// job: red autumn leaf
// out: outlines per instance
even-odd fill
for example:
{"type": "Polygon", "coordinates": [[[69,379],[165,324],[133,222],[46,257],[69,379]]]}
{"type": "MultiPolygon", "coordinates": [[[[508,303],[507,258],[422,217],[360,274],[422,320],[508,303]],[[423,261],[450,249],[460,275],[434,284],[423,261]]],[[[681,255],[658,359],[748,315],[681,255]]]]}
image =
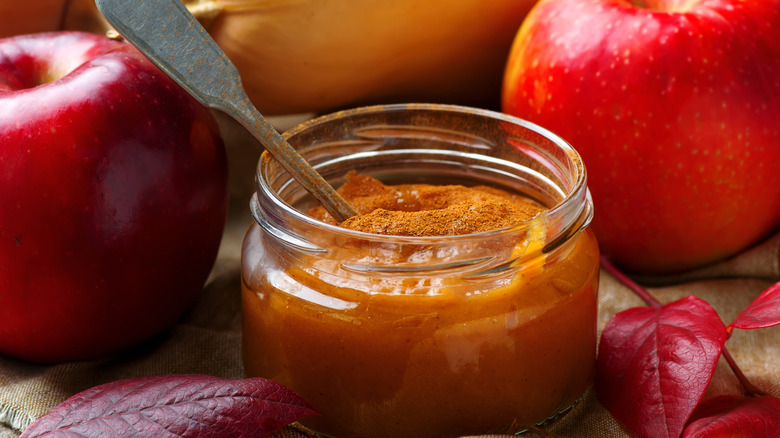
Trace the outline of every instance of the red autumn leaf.
{"type": "Polygon", "coordinates": [[[729,331],[733,328],[748,329],[754,329],[768,327],[780,324],[780,283],[776,283],[763,292],[746,308],[740,313],[728,327],[729,331]]]}
{"type": "Polygon", "coordinates": [[[780,399],[769,396],[753,397],[721,396],[702,402],[692,415],[690,424],[685,430],[684,438],[709,437],[707,438],[730,437],[773,438],[780,437],[780,399]]]}
{"type": "Polygon", "coordinates": [[[602,333],[597,364],[596,389],[599,400],[615,418],[640,435],[648,437],[679,437],[694,409],[701,399],[711,379],[726,338],[725,326],[715,311],[706,302],[694,297],[688,297],[663,306],[634,308],[615,314],[602,333]]]}
{"type": "Polygon", "coordinates": [[[274,382],[258,378],[236,380],[200,375],[162,375],[158,376],[127,379],[100,385],[77,394],[61,403],[26,429],[20,438],[46,437],[50,438],[128,436],[148,437],[243,436],[262,437],[315,411],[292,391],[274,382]]]}

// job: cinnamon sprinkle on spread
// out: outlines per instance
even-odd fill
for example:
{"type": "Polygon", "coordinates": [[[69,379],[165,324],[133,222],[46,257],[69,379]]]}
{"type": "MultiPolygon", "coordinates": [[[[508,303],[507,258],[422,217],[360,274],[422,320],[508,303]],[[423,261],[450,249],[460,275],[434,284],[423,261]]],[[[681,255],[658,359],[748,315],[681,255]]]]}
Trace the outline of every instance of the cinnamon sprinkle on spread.
{"type": "Polygon", "coordinates": [[[312,208],[307,214],[316,219],[357,231],[376,234],[408,236],[448,236],[478,233],[519,224],[545,210],[541,204],[523,196],[486,186],[407,184],[388,186],[371,177],[351,170],[345,183],[337,190],[359,214],[339,224],[321,207],[312,208]]]}

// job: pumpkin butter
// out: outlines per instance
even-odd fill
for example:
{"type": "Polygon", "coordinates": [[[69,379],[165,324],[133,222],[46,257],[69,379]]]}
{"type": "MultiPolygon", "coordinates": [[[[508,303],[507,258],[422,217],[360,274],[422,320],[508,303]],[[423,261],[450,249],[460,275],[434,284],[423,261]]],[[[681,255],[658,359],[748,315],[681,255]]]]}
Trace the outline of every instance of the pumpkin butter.
{"type": "Polygon", "coordinates": [[[545,207],[526,197],[485,186],[405,184],[390,187],[370,177],[353,173],[339,190],[360,214],[338,225],[320,206],[307,214],[324,223],[372,235],[332,231],[333,237],[312,238],[328,252],[302,251],[276,244],[255,224],[248,233],[243,252],[257,264],[243,267],[242,286],[244,363],[247,375],[266,377],[286,385],[307,400],[321,415],[304,419],[303,424],[333,437],[440,437],[518,431],[542,422],[567,408],[580,398],[591,381],[595,361],[598,251],[593,234],[586,229],[543,251],[550,230],[545,207]]]}
{"type": "Polygon", "coordinates": [[[473,234],[511,226],[529,219],[544,209],[542,205],[528,198],[486,186],[480,186],[409,184],[388,186],[369,176],[357,174],[353,171],[348,173],[346,183],[337,190],[353,207],[358,215],[338,224],[321,206],[309,210],[308,214],[316,219],[360,232],[388,235],[411,236],[444,236],[473,234]]]}

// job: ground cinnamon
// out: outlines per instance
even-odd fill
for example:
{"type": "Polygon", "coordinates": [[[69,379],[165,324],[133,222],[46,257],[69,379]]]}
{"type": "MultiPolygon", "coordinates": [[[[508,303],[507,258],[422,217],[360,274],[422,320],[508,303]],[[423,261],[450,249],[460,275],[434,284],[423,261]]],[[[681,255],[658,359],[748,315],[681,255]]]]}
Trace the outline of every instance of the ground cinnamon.
{"type": "Polygon", "coordinates": [[[408,184],[388,186],[369,176],[352,171],[347,176],[347,182],[337,190],[357,211],[358,215],[338,224],[322,207],[315,207],[307,213],[317,219],[353,230],[376,234],[410,236],[446,236],[472,234],[515,225],[529,219],[545,209],[542,205],[528,198],[487,186],[408,184]]]}

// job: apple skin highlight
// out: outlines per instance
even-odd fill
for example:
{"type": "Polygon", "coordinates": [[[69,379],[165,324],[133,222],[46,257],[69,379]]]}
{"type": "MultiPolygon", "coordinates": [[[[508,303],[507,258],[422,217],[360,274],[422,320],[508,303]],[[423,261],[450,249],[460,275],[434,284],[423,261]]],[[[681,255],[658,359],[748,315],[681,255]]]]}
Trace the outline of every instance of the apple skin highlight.
{"type": "Polygon", "coordinates": [[[546,127],[570,142],[584,157],[596,210],[594,225],[602,250],[625,270],[653,274],[678,272],[700,266],[734,255],[768,236],[780,222],[780,72],[780,1],[757,1],[715,0],[653,2],[652,9],[637,7],[626,1],[588,0],[543,0],[532,11],[516,37],[505,72],[502,110],[546,127]]]}
{"type": "Polygon", "coordinates": [[[142,342],[170,327],[197,298],[215,259],[228,210],[226,153],[214,118],[204,108],[128,44],[86,33],[59,32],[0,39],[0,242],[0,353],[34,362],[58,362],[93,358],[116,352],[142,342]]]}

